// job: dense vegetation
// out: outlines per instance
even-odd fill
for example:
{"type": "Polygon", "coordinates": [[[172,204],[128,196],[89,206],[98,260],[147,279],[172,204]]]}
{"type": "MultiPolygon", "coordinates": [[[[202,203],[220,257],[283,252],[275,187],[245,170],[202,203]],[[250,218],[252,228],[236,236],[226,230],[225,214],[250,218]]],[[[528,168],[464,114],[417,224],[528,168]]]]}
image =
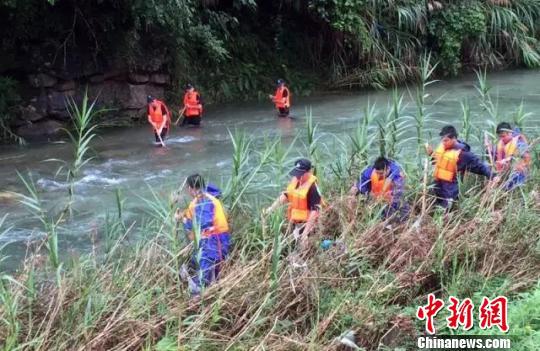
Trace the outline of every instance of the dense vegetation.
{"type": "MultiPolygon", "coordinates": [[[[92,252],[65,256],[58,248],[58,230],[77,213],[61,209],[85,198],[73,196],[73,186],[51,211],[42,201],[29,175],[20,175],[28,191],[18,195],[31,214],[40,220],[47,237],[28,247],[28,256],[15,274],[4,274],[0,280],[0,346],[5,350],[91,349],[96,350],[345,350],[343,336],[367,350],[401,347],[414,350],[415,336],[424,334],[424,324],[414,318],[417,307],[426,303],[426,295],[432,292],[447,302],[448,297],[471,298],[477,307],[482,297],[508,296],[510,333],[514,337],[512,350],[536,350],[540,342],[539,310],[540,306],[540,215],[538,129],[528,123],[528,115],[520,105],[512,116],[512,123],[527,128],[535,156],[528,184],[523,188],[510,193],[483,185],[482,180],[468,174],[460,186],[462,195],[457,209],[448,215],[432,207],[433,197],[429,195],[429,162],[413,150],[421,148],[434,122],[423,97],[429,95],[429,63],[424,60],[422,84],[417,87],[416,113],[405,112],[403,98],[395,90],[386,111],[367,106],[356,130],[347,138],[322,134],[308,117],[303,135],[298,135],[292,145],[284,145],[278,136],[255,140],[240,132],[231,133],[233,151],[230,178],[220,184],[233,229],[234,248],[219,282],[204,290],[200,299],[191,299],[185,282],[179,280],[180,265],[189,261],[192,245],[187,243],[174,220],[175,206],[186,206],[186,202],[162,195],[179,189],[159,189],[160,194],[133,199],[123,198],[120,192],[107,210],[106,220],[92,230],[92,252]],[[329,206],[324,209],[303,268],[291,265],[288,258],[295,247],[281,211],[265,217],[260,211],[272,201],[265,194],[277,194],[288,180],[288,172],[297,152],[314,160],[321,188],[329,206]],[[361,200],[355,212],[348,210],[346,192],[360,170],[379,153],[391,154],[404,165],[407,176],[406,198],[413,206],[413,216],[401,225],[380,220],[381,204],[361,200]],[[128,218],[122,211],[127,201],[144,202],[146,215],[128,218]],[[337,244],[323,251],[318,243],[328,237],[337,244]],[[406,155],[395,151],[410,150],[406,155]]],[[[472,121],[468,108],[463,108],[461,135],[478,150],[486,130],[493,137],[494,125],[502,119],[484,75],[479,74],[477,105],[482,106],[484,119],[472,121]]],[[[84,152],[92,139],[92,106],[82,106],[72,112],[81,133],[73,136],[72,144],[77,158],[67,165],[66,182],[75,182],[88,157],[84,152]]],[[[445,327],[445,310],[435,320],[440,333],[455,333],[445,327]]],[[[477,321],[469,334],[500,334],[497,329],[479,331],[477,321]]]]}
{"type": "Polygon", "coordinates": [[[430,50],[436,61],[440,61],[440,74],[457,74],[463,67],[484,66],[495,68],[520,65],[535,67],[540,64],[537,39],[540,4],[539,0],[446,0],[436,1],[414,0],[284,0],[280,1],[232,0],[175,0],[153,1],[127,0],[88,0],[84,1],[56,0],[1,0],[0,10],[3,20],[0,26],[4,34],[1,43],[0,71],[7,75],[28,71],[27,67],[52,66],[71,74],[79,74],[93,66],[108,67],[127,64],[132,70],[163,64],[165,69],[173,74],[175,87],[188,80],[196,83],[216,100],[256,96],[259,91],[267,92],[269,84],[278,76],[286,77],[300,91],[309,89],[313,77],[323,78],[332,86],[387,84],[413,77],[420,55],[430,50]]]}

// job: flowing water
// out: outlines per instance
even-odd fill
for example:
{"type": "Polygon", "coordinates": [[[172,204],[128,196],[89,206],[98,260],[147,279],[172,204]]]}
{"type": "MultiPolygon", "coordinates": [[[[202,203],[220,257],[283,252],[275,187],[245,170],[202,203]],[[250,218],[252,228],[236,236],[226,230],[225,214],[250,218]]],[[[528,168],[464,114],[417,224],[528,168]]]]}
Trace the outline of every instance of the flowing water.
{"type": "MultiPolygon", "coordinates": [[[[304,136],[306,111],[311,109],[314,123],[318,124],[318,132],[340,137],[349,134],[358,124],[368,103],[375,103],[378,109],[386,109],[391,92],[377,91],[365,91],[356,93],[342,93],[293,99],[292,119],[277,118],[269,102],[245,103],[207,108],[202,128],[173,128],[165,148],[154,147],[151,130],[145,126],[117,129],[102,130],[93,144],[95,158],[84,167],[75,188],[76,198],[74,219],[64,226],[60,241],[62,250],[87,250],[90,245],[90,235],[107,213],[116,212],[115,191],[120,189],[126,201],[125,214],[135,218],[145,210],[143,198],[150,196],[150,187],[162,196],[167,196],[172,188],[181,184],[186,175],[196,172],[208,175],[216,182],[230,174],[232,147],[228,130],[242,130],[255,139],[262,141],[266,135],[281,136],[285,142],[291,141],[298,131],[304,136]]],[[[11,258],[3,262],[6,270],[24,258],[26,242],[43,237],[43,232],[39,222],[30,216],[28,210],[8,195],[10,191],[26,193],[17,173],[30,174],[47,208],[60,207],[67,196],[67,185],[62,177],[55,175],[60,165],[47,159],[70,160],[72,149],[68,143],[51,142],[21,146],[2,146],[0,153],[0,219],[7,213],[7,217],[0,231],[0,245],[5,245],[3,253],[11,258]]],[[[532,113],[527,122],[527,128],[538,128],[540,118],[536,112],[540,107],[540,71],[526,70],[492,74],[488,77],[494,99],[498,96],[499,112],[509,120],[519,104],[523,101],[525,110],[532,113]]],[[[474,87],[476,76],[470,75],[453,81],[439,82],[429,86],[428,104],[437,101],[436,105],[428,107],[433,121],[430,125],[435,131],[444,123],[455,123],[457,127],[461,126],[461,113],[460,100],[469,99],[473,121],[478,126],[488,128],[483,122],[487,116],[480,110],[474,87]]],[[[406,111],[413,113],[415,108],[407,90],[403,88],[408,106],[406,111]]],[[[410,127],[410,137],[416,132],[410,127]]]]}

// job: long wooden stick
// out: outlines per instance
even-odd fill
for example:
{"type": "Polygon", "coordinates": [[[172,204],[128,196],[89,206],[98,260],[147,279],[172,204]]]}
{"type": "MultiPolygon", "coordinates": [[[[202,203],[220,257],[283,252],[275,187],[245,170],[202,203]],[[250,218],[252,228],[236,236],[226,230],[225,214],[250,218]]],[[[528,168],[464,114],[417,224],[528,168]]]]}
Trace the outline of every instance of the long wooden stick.
{"type": "Polygon", "coordinates": [[[489,141],[489,137],[486,131],[484,131],[484,144],[487,149],[491,167],[492,169],[496,166],[495,165],[492,152],[493,147],[489,141]]]}
{"type": "Polygon", "coordinates": [[[163,129],[162,127],[159,131],[158,129],[154,127],[155,132],[158,137],[159,140],[162,146],[162,147],[166,147],[166,146],[160,134],[161,134],[161,133],[163,129]]]}
{"type": "Polygon", "coordinates": [[[175,123],[175,126],[177,126],[180,120],[180,118],[181,120],[186,109],[186,107],[185,105],[183,109],[179,111],[179,116],[175,123]]]}

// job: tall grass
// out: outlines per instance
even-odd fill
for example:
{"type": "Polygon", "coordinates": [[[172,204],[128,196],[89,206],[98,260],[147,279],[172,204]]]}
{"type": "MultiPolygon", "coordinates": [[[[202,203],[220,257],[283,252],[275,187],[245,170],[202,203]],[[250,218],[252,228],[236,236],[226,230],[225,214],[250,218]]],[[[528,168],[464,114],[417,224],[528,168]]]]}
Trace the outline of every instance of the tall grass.
{"type": "Polygon", "coordinates": [[[427,110],[427,100],[430,96],[427,89],[430,85],[436,82],[436,80],[431,80],[433,73],[437,66],[437,64],[432,64],[431,59],[431,54],[422,56],[419,74],[419,83],[417,87],[416,86],[415,101],[417,110],[413,118],[415,124],[418,153],[423,148],[424,142],[424,136],[423,134],[426,128],[427,123],[429,123],[429,113],[427,110]]]}
{"type": "Polygon", "coordinates": [[[93,102],[89,102],[87,90],[85,91],[80,106],[77,103],[73,97],[66,98],[66,107],[72,121],[73,126],[73,130],[65,130],[71,142],[73,150],[73,158],[69,161],[55,159],[51,159],[47,161],[57,161],[63,164],[56,174],[59,174],[65,171],[68,188],[68,197],[65,211],[71,216],[75,193],[75,185],[82,169],[93,157],[89,156],[91,142],[96,136],[95,130],[99,126],[93,122],[93,118],[99,113],[105,110],[96,110],[97,97],[93,102]]]}

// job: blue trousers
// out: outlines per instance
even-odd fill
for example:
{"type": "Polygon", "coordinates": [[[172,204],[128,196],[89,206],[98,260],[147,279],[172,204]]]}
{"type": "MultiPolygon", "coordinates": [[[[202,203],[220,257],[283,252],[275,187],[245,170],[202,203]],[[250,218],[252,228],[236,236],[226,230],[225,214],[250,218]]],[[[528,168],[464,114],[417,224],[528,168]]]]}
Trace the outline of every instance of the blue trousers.
{"type": "Polygon", "coordinates": [[[435,185],[433,190],[436,197],[436,205],[440,206],[444,208],[449,208],[456,199],[457,201],[459,194],[459,186],[457,182],[451,182],[436,180],[435,185]]]}
{"type": "Polygon", "coordinates": [[[410,212],[410,208],[408,203],[403,200],[398,202],[393,202],[385,206],[381,215],[382,219],[386,219],[393,216],[395,220],[399,222],[405,221],[408,217],[410,212]]]}
{"type": "Polygon", "coordinates": [[[526,176],[524,173],[518,172],[513,172],[509,175],[509,179],[503,185],[504,189],[509,191],[514,189],[524,184],[526,180],[526,176]]]}
{"type": "Polygon", "coordinates": [[[221,263],[225,260],[228,255],[230,250],[231,239],[229,233],[223,233],[221,234],[213,235],[207,238],[202,238],[199,243],[199,249],[195,251],[192,257],[192,262],[197,269],[197,276],[193,279],[199,288],[200,287],[208,286],[212,281],[216,280],[219,274],[221,263]]]}

